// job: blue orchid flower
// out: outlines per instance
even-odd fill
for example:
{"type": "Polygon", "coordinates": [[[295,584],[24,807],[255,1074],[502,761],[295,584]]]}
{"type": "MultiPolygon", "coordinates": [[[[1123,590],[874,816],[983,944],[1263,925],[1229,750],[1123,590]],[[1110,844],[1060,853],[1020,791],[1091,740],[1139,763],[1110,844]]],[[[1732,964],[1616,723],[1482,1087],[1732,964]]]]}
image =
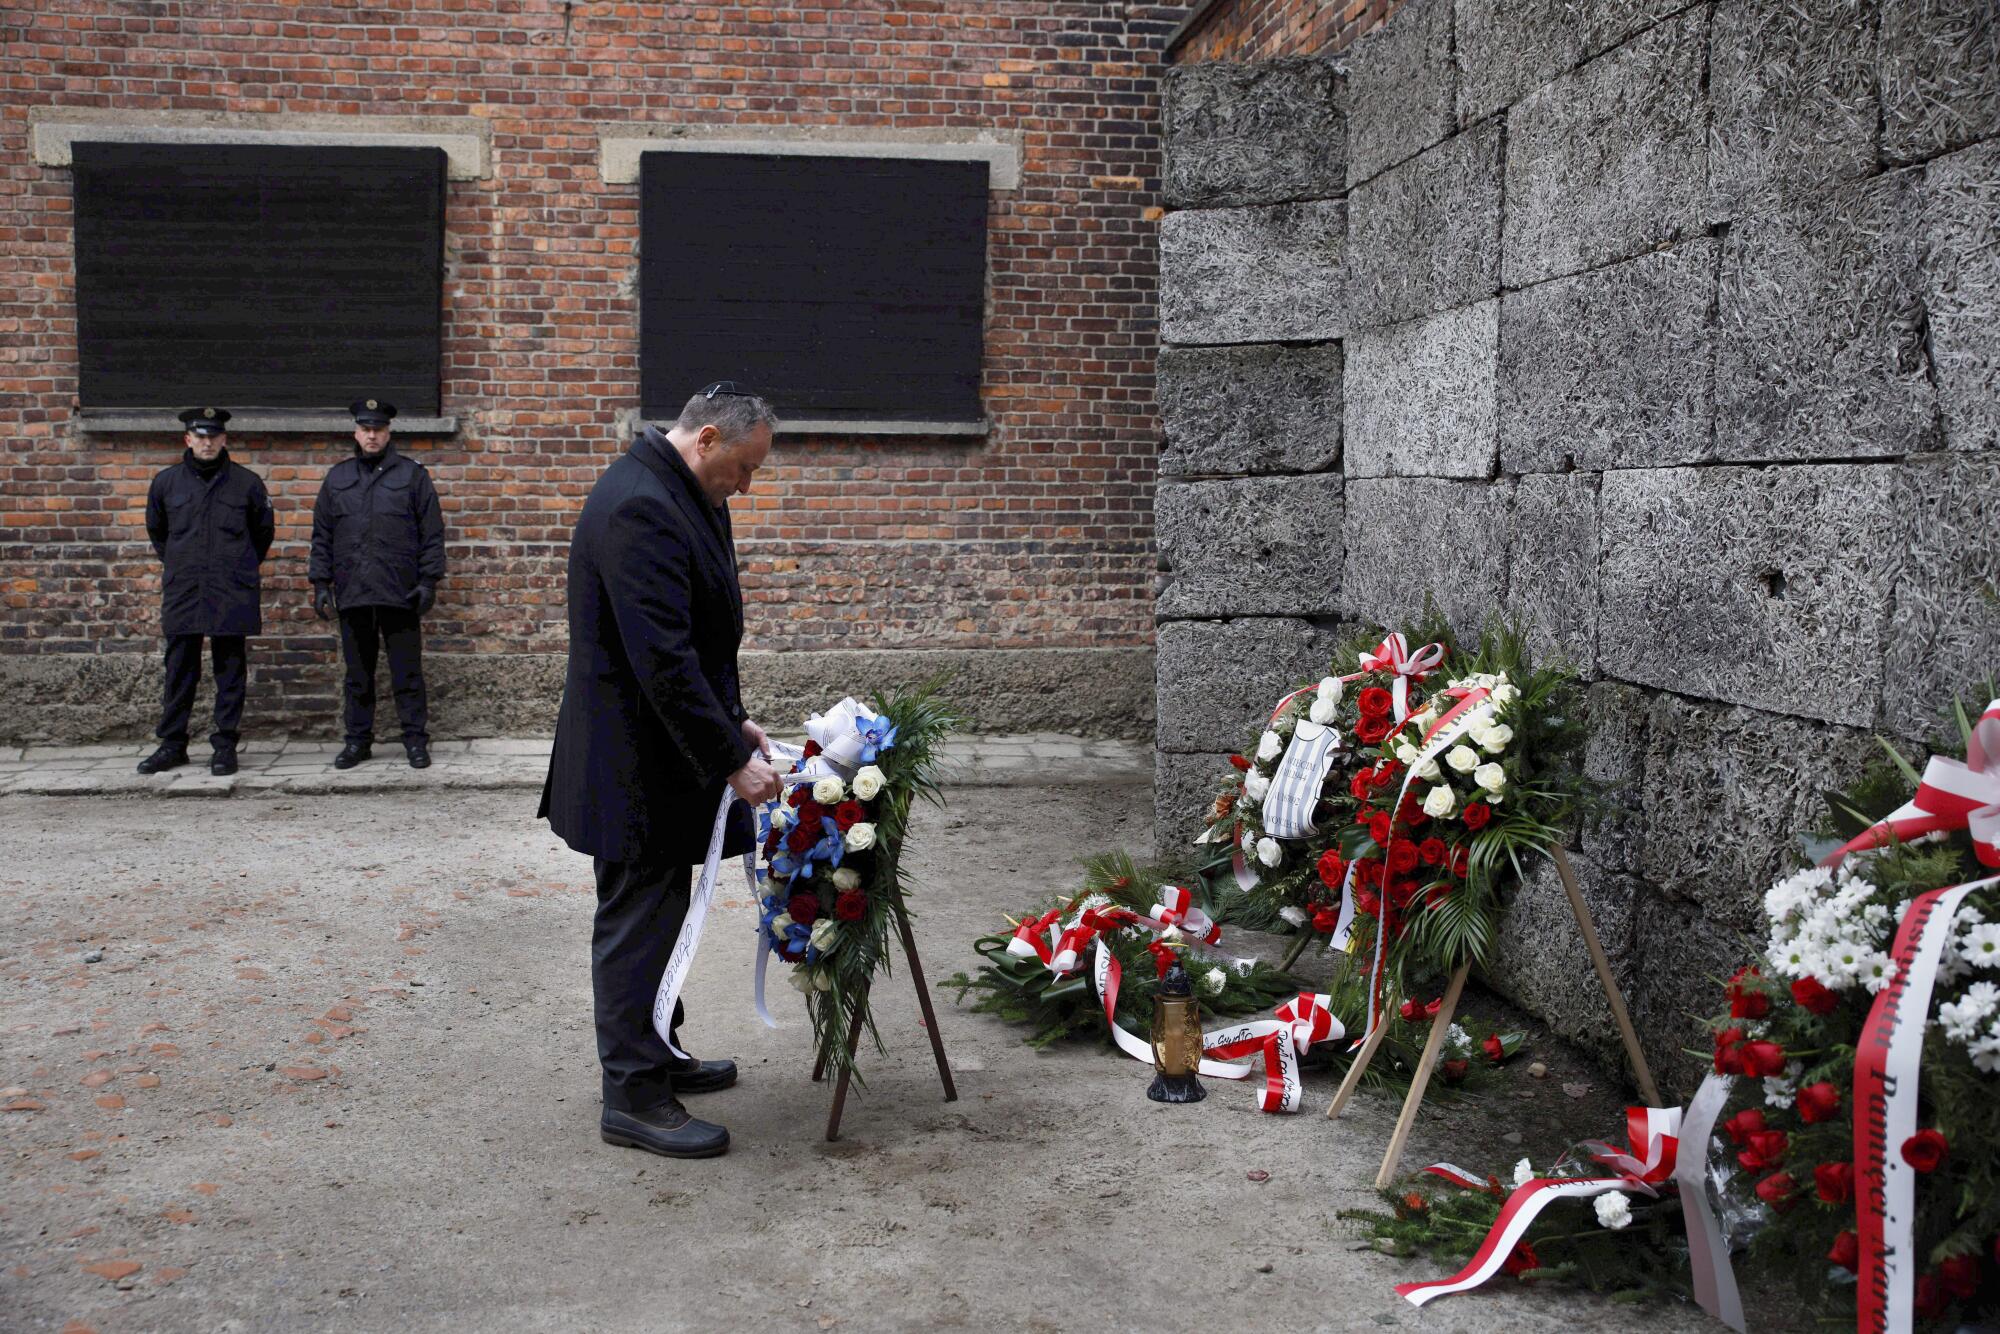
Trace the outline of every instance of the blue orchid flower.
{"type": "Polygon", "coordinates": [[[844,853],[844,836],[835,824],[829,822],[824,826],[825,830],[820,840],[811,851],[810,855],[836,868],[840,866],[844,853]]]}
{"type": "Polygon", "coordinates": [[[783,851],[771,858],[769,865],[770,873],[781,878],[788,879],[794,878],[800,871],[800,860],[788,851],[783,851]]]}
{"type": "Polygon", "coordinates": [[[860,758],[863,763],[873,763],[878,759],[880,752],[893,748],[896,740],[897,729],[891,720],[882,715],[872,719],[855,719],[855,727],[863,743],[860,758]]]}

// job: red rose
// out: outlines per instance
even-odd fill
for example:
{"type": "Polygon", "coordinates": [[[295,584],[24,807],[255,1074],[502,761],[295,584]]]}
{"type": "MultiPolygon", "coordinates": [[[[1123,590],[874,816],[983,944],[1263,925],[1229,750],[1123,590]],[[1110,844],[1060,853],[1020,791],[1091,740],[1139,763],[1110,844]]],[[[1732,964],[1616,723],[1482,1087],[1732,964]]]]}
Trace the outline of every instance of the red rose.
{"type": "Polygon", "coordinates": [[[1917,1313],[1925,1319],[1936,1320],[1944,1315],[1950,1303],[1943,1286],[1935,1275],[1922,1275],[1916,1281],[1914,1303],[1917,1313]]]}
{"type": "Polygon", "coordinates": [[[1241,754],[1233,754],[1228,757],[1229,763],[1238,770],[1246,773],[1252,769],[1252,762],[1241,754]]]}
{"type": "Polygon", "coordinates": [[[1723,1123],[1723,1128],[1733,1142],[1740,1144],[1744,1142],[1748,1135],[1765,1130],[1766,1124],[1763,1112],[1758,1108],[1747,1108],[1723,1123]]]}
{"type": "Polygon", "coordinates": [[[1396,878],[1390,886],[1391,901],[1399,908],[1406,908],[1421,887],[1416,880],[1407,878],[1396,878]]]}
{"type": "Polygon", "coordinates": [[[1324,934],[1330,934],[1338,928],[1340,914],[1337,908],[1323,907],[1314,910],[1311,920],[1312,929],[1324,934]]]}
{"type": "Polygon", "coordinates": [[[1946,1137],[1934,1129],[1929,1128],[1917,1132],[1904,1142],[1901,1152],[1904,1160],[1920,1173],[1934,1172],[1949,1156],[1949,1145],[1946,1137]]]}
{"type": "Polygon", "coordinates": [[[1399,1007],[1399,1013],[1404,1020],[1410,1022],[1418,1022],[1423,1016],[1423,1007],[1413,999],[1405,999],[1399,1007]]]}
{"type": "Polygon", "coordinates": [[[1939,1267],[1939,1275],[1943,1285],[1950,1295],[1961,1300],[1969,1299],[1977,1293],[1981,1280],[1980,1264],[1977,1255],[1959,1255],[1944,1260],[1939,1267]]]}
{"type": "Polygon", "coordinates": [[[1372,790],[1370,779],[1371,770],[1364,769],[1356,771],[1350,780],[1349,791],[1353,798],[1358,801],[1366,801],[1369,797],[1372,790]]]}
{"type": "Polygon", "coordinates": [[[1757,1041],[1743,1044],[1742,1052],[1747,1074],[1763,1077],[1771,1077],[1781,1075],[1786,1065],[1786,1053],[1779,1044],[1768,1041],[1757,1041]]]}
{"type": "Polygon", "coordinates": [[[1789,1173],[1779,1172],[1766,1177],[1756,1185],[1755,1192],[1769,1207],[1781,1212],[1790,1206],[1795,1190],[1795,1183],[1789,1173]]]}
{"type": "Polygon", "coordinates": [[[1429,817],[1422,810],[1420,801],[1415,796],[1404,796],[1396,810],[1396,819],[1411,828],[1419,828],[1429,822],[1429,817]]]}
{"type": "Polygon", "coordinates": [[[1751,979],[1761,978],[1758,970],[1753,967],[1746,967],[1738,970],[1727,985],[1726,994],[1730,1002],[1730,1013],[1732,1018],[1747,1019],[1760,1019],[1768,1014],[1770,1006],[1769,998],[1751,985],[1751,979]]]}
{"type": "Polygon", "coordinates": [[[809,739],[805,745],[802,754],[802,760],[809,760],[822,753],[822,749],[818,742],[809,739]]]}
{"type": "Polygon", "coordinates": [[[1440,1062],[1438,1068],[1441,1075],[1447,1085],[1455,1086],[1463,1083],[1469,1073],[1469,1062],[1462,1058],[1452,1058],[1440,1062]]]}
{"type": "Polygon", "coordinates": [[[1425,902],[1427,907],[1434,908],[1448,898],[1452,887],[1447,884],[1435,884],[1425,891],[1425,902]]]}
{"type": "Polygon", "coordinates": [[[840,893],[835,900],[834,915],[840,922],[856,922],[866,914],[866,897],[858,891],[852,890],[840,893]]]}
{"type": "Polygon", "coordinates": [[[1387,856],[1387,862],[1391,872],[1399,875],[1408,873],[1419,864],[1419,849],[1407,839],[1397,841],[1390,849],[1387,856]]]}
{"type": "Polygon", "coordinates": [[[1371,838],[1380,848],[1388,845],[1392,829],[1392,821],[1390,815],[1383,811],[1374,811],[1369,818],[1368,825],[1371,838]]]}
{"type": "Polygon", "coordinates": [[[1474,802],[1464,807],[1460,814],[1461,821],[1467,829],[1475,832],[1485,827],[1491,818],[1491,808],[1484,803],[1474,802]]]}
{"type": "Polygon", "coordinates": [[[1379,889],[1383,879],[1383,867],[1380,859],[1367,859],[1355,863],[1355,881],[1357,885],[1371,889],[1379,889]]]}
{"type": "Polygon", "coordinates": [[[810,893],[799,893],[791,896],[787,903],[787,910],[794,922],[803,925],[811,925],[819,915],[819,905],[817,897],[810,893]]]}
{"type": "Polygon", "coordinates": [[[1796,1106],[1803,1120],[1808,1124],[1815,1124],[1833,1119],[1839,1112],[1841,1096],[1837,1087],[1827,1081],[1801,1088],[1796,1095],[1796,1106]]]}
{"type": "Polygon", "coordinates": [[[1424,865],[1436,866],[1448,856],[1448,849],[1442,840],[1434,836],[1423,840],[1417,851],[1424,865]]]}
{"type": "Polygon", "coordinates": [[[1497,1035],[1489,1035],[1482,1044],[1482,1049],[1490,1061],[1498,1063],[1504,1059],[1506,1054],[1503,1042],[1497,1035]]]}
{"type": "Polygon", "coordinates": [[[1385,788],[1391,784],[1402,769],[1401,763],[1393,758],[1385,757],[1370,771],[1370,784],[1377,789],[1385,788]]]}
{"type": "Polygon", "coordinates": [[[816,838],[821,834],[826,809],[815,802],[807,801],[797,809],[797,818],[799,827],[806,829],[810,835],[816,838]]]}
{"type": "Polygon", "coordinates": [[[1784,1131],[1766,1130],[1752,1133],[1747,1137],[1748,1151],[1760,1161],[1751,1170],[1764,1166],[1774,1166],[1782,1160],[1788,1148],[1788,1137],[1784,1131]]]}
{"type": "Polygon", "coordinates": [[[1853,1272],[1858,1272],[1859,1264],[1858,1235],[1850,1229],[1839,1233],[1836,1237],[1832,1248],[1826,1258],[1831,1262],[1853,1272]]]}
{"type": "Polygon", "coordinates": [[[1346,874],[1347,864],[1336,851],[1329,849],[1319,859],[1316,867],[1319,878],[1330,889],[1337,891],[1342,887],[1346,874]]]}
{"type": "Polygon", "coordinates": [[[1452,874],[1461,879],[1467,878],[1469,871],[1469,851],[1465,846],[1461,845],[1453,848],[1450,854],[1449,868],[1452,874]]]}
{"type": "Polygon", "coordinates": [[[1853,1185],[1853,1168],[1849,1162],[1821,1164],[1814,1169],[1816,1190],[1819,1198],[1829,1204],[1841,1204],[1851,1198],[1853,1185]]]}
{"type": "Polygon", "coordinates": [[[1391,692],[1380,687],[1367,687],[1360,692],[1358,698],[1358,709],[1364,719],[1380,719],[1392,713],[1394,701],[1391,692]]]}
{"type": "Polygon", "coordinates": [[[1523,1242],[1517,1245],[1504,1263],[1505,1273],[1518,1277],[1541,1267],[1539,1259],[1530,1244],[1523,1242]]]}
{"type": "Polygon", "coordinates": [[[1380,918],[1380,904],[1378,896],[1370,890],[1357,888],[1354,896],[1357,914],[1380,918]]]}
{"type": "Polygon", "coordinates": [[[835,823],[844,834],[852,825],[866,820],[867,814],[864,806],[858,800],[849,800],[841,802],[833,811],[835,823]]]}
{"type": "Polygon", "coordinates": [[[810,801],[810,784],[802,783],[795,786],[791,794],[787,799],[787,804],[797,810],[810,801]]]}
{"type": "Polygon", "coordinates": [[[793,828],[785,837],[785,845],[793,854],[802,854],[809,850],[817,841],[812,832],[802,824],[793,828]]]}
{"type": "Polygon", "coordinates": [[[1380,744],[1393,729],[1393,725],[1385,718],[1361,718],[1354,727],[1354,735],[1365,745],[1371,746],[1380,744]]]}
{"type": "Polygon", "coordinates": [[[1840,1006],[1839,996],[1812,977],[1805,977],[1791,984],[1791,992],[1794,1002],[1814,1015],[1824,1016],[1830,1014],[1840,1006]]]}
{"type": "MultiPolygon", "coordinates": [[[[1744,1039],[1743,1031],[1738,1028],[1728,1028],[1714,1034],[1714,1068],[1720,1074],[1746,1074],[1745,1062],[1741,1049],[1744,1039]]],[[[1761,1113],[1759,1113],[1759,1126],[1761,1129],[1761,1113]]]]}
{"type": "Polygon", "coordinates": [[[1427,1020],[1434,1020],[1440,1012],[1442,1007],[1442,996],[1426,1004],[1424,1008],[1424,1015],[1427,1020]]]}

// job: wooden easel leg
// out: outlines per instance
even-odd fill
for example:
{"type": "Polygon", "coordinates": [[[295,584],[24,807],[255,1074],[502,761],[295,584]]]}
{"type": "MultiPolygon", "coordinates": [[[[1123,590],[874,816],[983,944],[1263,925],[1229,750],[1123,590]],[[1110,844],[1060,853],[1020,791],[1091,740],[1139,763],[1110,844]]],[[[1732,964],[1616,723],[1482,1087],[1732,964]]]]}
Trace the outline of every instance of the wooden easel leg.
{"type": "Polygon", "coordinates": [[[1633,1069],[1640,1092],[1649,1106],[1659,1107],[1663,1105],[1605,952],[1595,931],[1592,917],[1582,896],[1570,862],[1563,847],[1558,844],[1553,851],[1554,860],[1580,932],[1597,973],[1633,1069]]]}
{"type": "Polygon", "coordinates": [[[953,1077],[949,1067],[931,998],[908,917],[901,904],[897,902],[894,907],[904,948],[918,996],[923,1019],[943,1086],[946,1102],[955,1101],[957,1097],[953,1077]]]}
{"type": "Polygon", "coordinates": [[[822,1082],[826,1065],[830,1056],[834,1039],[833,1033],[829,1033],[820,1046],[816,1058],[811,1077],[813,1082],[822,1082]]]}
{"type": "Polygon", "coordinates": [[[1376,1189],[1383,1189],[1393,1181],[1409,1135],[1419,1110],[1433,1068],[1453,1019],[1470,966],[1468,962],[1460,965],[1451,977],[1412,1079],[1411,1086],[1375,1181],[1376,1189]]]}
{"type": "Polygon", "coordinates": [[[1337,1118],[1365,1075],[1368,1066],[1386,1035],[1389,1019],[1386,1009],[1379,1017],[1375,1027],[1367,1036],[1362,1046],[1352,1059],[1348,1072],[1327,1111],[1328,1120],[1337,1118]]]}
{"type": "Polygon", "coordinates": [[[836,1082],[826,1130],[826,1142],[834,1142],[838,1139],[839,1126],[850,1084],[853,1065],[863,1027],[862,1016],[866,1005],[867,991],[864,991],[849,1014],[846,1048],[847,1059],[836,1082]]]}

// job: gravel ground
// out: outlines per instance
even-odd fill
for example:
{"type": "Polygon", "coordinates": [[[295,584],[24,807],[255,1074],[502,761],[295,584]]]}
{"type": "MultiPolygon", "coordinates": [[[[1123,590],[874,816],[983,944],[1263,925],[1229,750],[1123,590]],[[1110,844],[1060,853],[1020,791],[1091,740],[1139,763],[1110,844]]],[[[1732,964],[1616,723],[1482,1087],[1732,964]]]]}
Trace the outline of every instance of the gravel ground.
{"type": "MultiPolygon", "coordinates": [[[[1218,1085],[1192,1109],[1149,1103],[1142,1066],[1089,1046],[1036,1055],[999,1022],[940,1004],[961,1100],[943,1103],[909,986],[900,974],[877,991],[887,1053],[868,1055],[838,1144],[821,1142],[828,1090],[809,1081],[809,1034],[793,993],[776,988],[781,1030],[765,1030],[750,1011],[752,909],[739,879],[729,880],[690,984],[690,1037],[701,1054],[737,1057],[743,1082],[695,1107],[731,1127],[736,1147],[722,1160],[680,1164],[600,1143],[587,971],[590,868],[531,819],[531,794],[469,792],[240,798],[229,803],[16,796],[0,810],[0,1144],[8,1154],[0,1210],[0,1320],[9,1330],[138,1330],[1195,1329],[1695,1329],[1709,1322],[1685,1308],[1637,1310],[1508,1283],[1415,1312],[1390,1287],[1438,1268],[1364,1249],[1334,1211],[1364,1204],[1395,1105],[1366,1093],[1340,1124],[1319,1115],[1332,1086],[1313,1075],[1305,1116],[1262,1116],[1242,1086],[1218,1085]]],[[[917,827],[918,933],[933,980],[977,961],[969,942],[1004,910],[1071,881],[1077,854],[1111,846],[1146,853],[1152,800],[1143,784],[958,789],[917,827]]],[[[1615,1126],[1616,1093],[1570,1054],[1539,1043],[1556,1079],[1511,1078],[1499,1091],[1425,1117],[1405,1165],[1444,1156],[1493,1168],[1615,1126]],[[1595,1080],[1581,1101],[1559,1088],[1595,1080]]]]}

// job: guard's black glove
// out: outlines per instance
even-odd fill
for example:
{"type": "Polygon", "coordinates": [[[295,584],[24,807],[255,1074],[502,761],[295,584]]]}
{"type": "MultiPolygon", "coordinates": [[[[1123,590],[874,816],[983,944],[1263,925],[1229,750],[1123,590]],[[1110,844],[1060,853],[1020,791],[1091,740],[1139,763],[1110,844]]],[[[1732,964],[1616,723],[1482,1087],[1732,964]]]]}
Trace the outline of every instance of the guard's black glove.
{"type": "Polygon", "coordinates": [[[334,603],[330,586],[325,584],[315,584],[313,607],[316,616],[323,621],[331,620],[334,610],[334,603]]]}
{"type": "Polygon", "coordinates": [[[436,590],[435,585],[426,583],[419,585],[415,593],[416,610],[420,616],[426,614],[432,609],[436,599],[436,590]]]}

